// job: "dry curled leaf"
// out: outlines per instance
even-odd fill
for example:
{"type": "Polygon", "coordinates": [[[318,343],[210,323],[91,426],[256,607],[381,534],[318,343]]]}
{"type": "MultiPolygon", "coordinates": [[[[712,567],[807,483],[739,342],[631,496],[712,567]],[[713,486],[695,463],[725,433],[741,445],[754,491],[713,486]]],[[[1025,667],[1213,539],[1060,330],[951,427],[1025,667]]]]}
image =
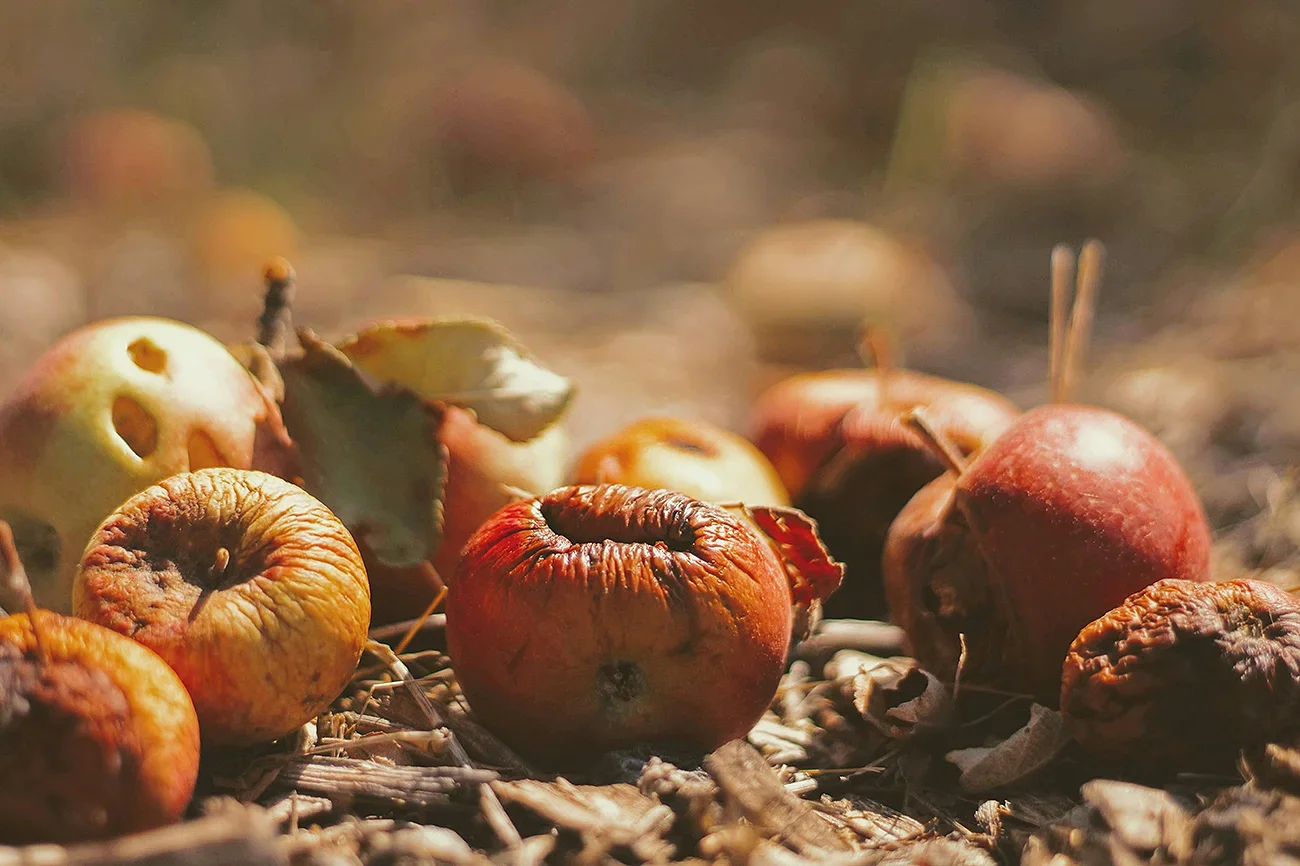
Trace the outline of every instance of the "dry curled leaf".
{"type": "Polygon", "coordinates": [[[478,421],[517,442],[531,440],[560,418],[574,395],[573,382],[538,364],[508,331],[493,321],[467,318],[376,322],[337,346],[362,371],[378,380],[402,385],[426,400],[459,406],[474,412],[478,421]]]}
{"type": "Polygon", "coordinates": [[[950,723],[953,708],[951,692],[940,680],[920,667],[912,659],[879,659],[873,664],[862,666],[852,679],[852,694],[854,706],[866,721],[886,736],[895,739],[907,738],[918,732],[943,728],[950,723]]]}
{"type": "Polygon", "coordinates": [[[959,783],[965,791],[982,792],[1005,788],[1026,780],[1051,762],[1072,739],[1060,713],[1038,704],[1032,704],[1028,722],[1008,738],[995,746],[963,749],[950,752],[944,757],[962,771],[959,783]]]}
{"type": "Polygon", "coordinates": [[[824,601],[840,586],[844,573],[844,566],[832,558],[818,532],[817,523],[800,510],[788,507],[770,506],[756,506],[728,503],[723,507],[744,517],[768,539],[786,571],[790,584],[792,600],[797,605],[808,605],[815,601],[824,601]]]}
{"type": "Polygon", "coordinates": [[[285,386],[284,421],[301,454],[303,486],[331,509],[357,538],[363,539],[378,559],[391,566],[415,565],[434,553],[441,536],[443,483],[445,479],[447,455],[438,438],[442,409],[397,386],[371,387],[342,353],[304,328],[297,332],[304,354],[281,362],[280,371],[285,386]]]}

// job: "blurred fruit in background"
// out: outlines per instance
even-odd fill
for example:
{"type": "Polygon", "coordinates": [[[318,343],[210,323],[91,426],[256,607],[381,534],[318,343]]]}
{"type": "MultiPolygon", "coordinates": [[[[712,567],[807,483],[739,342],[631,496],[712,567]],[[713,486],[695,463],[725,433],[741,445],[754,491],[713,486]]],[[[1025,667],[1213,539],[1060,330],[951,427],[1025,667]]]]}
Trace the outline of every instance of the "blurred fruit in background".
{"type": "Polygon", "coordinates": [[[116,209],[155,208],[192,200],[212,187],[214,180],[212,156],[201,134],[189,123],[136,109],[111,109],[83,115],[69,123],[63,146],[63,169],[66,187],[74,199],[92,206],[116,209]]]}

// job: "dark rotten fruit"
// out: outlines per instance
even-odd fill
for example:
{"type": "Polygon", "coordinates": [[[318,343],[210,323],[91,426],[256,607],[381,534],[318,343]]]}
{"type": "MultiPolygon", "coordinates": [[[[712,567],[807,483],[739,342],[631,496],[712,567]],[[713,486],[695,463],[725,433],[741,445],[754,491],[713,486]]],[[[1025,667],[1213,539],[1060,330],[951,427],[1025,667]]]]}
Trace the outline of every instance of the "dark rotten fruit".
{"type": "Polygon", "coordinates": [[[748,731],[770,703],[785,665],[792,623],[790,587],[784,569],[766,540],[730,512],[678,493],[614,485],[564,487],[541,498],[515,503],[499,511],[468,543],[447,600],[447,647],[464,693],[482,721],[521,752],[544,760],[583,761],[608,750],[649,742],[709,750],[748,731]]]}
{"type": "Polygon", "coordinates": [[[1128,419],[1100,408],[1053,403],[1027,412],[959,475],[948,474],[931,483],[910,502],[892,526],[884,554],[885,585],[893,618],[907,631],[915,656],[937,676],[954,677],[964,634],[968,653],[962,679],[1034,694],[1045,702],[1056,703],[1063,659],[1078,630],[1147,585],[1164,578],[1208,581],[1211,538],[1203,509],[1182,468],[1156,439],[1128,419]]]}
{"type": "Polygon", "coordinates": [[[1020,411],[1004,397],[985,389],[911,371],[870,369],[829,371],[795,376],[769,389],[757,403],[752,439],[775,467],[796,506],[814,518],[831,553],[848,567],[843,587],[826,604],[830,616],[882,617],[885,609],[880,568],[882,550],[889,525],[918,490],[943,472],[943,465],[915,432],[899,420],[910,409],[925,408],[927,420],[965,456],[980,452],[1009,426],[1020,411]]]}

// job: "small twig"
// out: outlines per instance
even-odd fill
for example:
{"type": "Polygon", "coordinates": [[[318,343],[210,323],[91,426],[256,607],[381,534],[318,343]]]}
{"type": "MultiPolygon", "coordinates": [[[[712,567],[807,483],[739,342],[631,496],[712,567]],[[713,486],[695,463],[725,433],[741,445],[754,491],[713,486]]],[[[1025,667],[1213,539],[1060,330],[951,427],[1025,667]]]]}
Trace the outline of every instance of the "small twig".
{"type": "Polygon", "coordinates": [[[292,304],[296,286],[296,274],[289,262],[283,258],[276,257],[264,269],[265,292],[263,309],[258,320],[257,342],[266,348],[274,360],[283,357],[288,336],[292,329],[292,304]]]}
{"type": "Polygon", "coordinates": [[[32,591],[30,582],[18,552],[12,528],[8,522],[0,520],[0,559],[3,563],[4,572],[0,584],[3,594],[0,598],[4,606],[16,610],[22,609],[28,616],[40,661],[43,665],[49,663],[50,657],[42,632],[43,627],[38,621],[38,610],[32,591]]]}
{"type": "Polygon", "coordinates": [[[1084,246],[1079,259],[1076,288],[1067,337],[1065,354],[1062,358],[1060,396],[1059,403],[1069,399],[1075,380],[1080,374],[1088,343],[1103,266],[1104,248],[1098,240],[1090,240],[1084,246]]]}
{"type": "Polygon", "coordinates": [[[959,633],[960,650],[955,672],[952,691],[952,705],[956,706],[961,690],[963,673],[968,659],[968,647],[965,633],[959,633]]]}
{"type": "Polygon", "coordinates": [[[917,434],[934,456],[942,462],[947,470],[959,476],[966,472],[967,460],[953,444],[941,433],[933,428],[926,419],[922,410],[918,408],[913,408],[902,415],[899,420],[903,425],[917,434]]]}
{"type": "Polygon", "coordinates": [[[1049,347],[1049,381],[1052,403],[1064,402],[1062,370],[1066,341],[1066,319],[1075,264],[1073,253],[1068,246],[1061,244],[1053,249],[1051,257],[1051,297],[1049,347]]]}
{"type": "Polygon", "coordinates": [[[433,568],[432,564],[426,560],[421,565],[435,576],[439,585],[439,590],[418,619],[413,622],[394,649],[395,654],[400,655],[423,628],[425,623],[444,600],[448,591],[446,586],[433,568]]]}
{"type": "Polygon", "coordinates": [[[864,362],[873,365],[877,371],[878,402],[882,406],[890,405],[891,385],[895,368],[895,347],[893,342],[881,328],[868,327],[864,329],[858,347],[859,355],[864,362]]]}

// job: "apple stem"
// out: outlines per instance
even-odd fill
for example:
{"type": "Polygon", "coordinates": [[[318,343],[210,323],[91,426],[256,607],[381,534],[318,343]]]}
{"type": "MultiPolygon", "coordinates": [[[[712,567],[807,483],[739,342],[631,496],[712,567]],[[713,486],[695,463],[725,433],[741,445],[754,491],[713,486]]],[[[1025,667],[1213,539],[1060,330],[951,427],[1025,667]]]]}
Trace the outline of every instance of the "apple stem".
{"type": "Polygon", "coordinates": [[[28,616],[37,650],[42,664],[47,664],[51,661],[37,616],[38,609],[33,595],[29,578],[19,555],[11,525],[7,521],[0,520],[0,559],[3,563],[3,577],[0,581],[0,588],[5,606],[23,610],[28,616]]]}
{"type": "Polygon", "coordinates": [[[1076,287],[1064,354],[1060,370],[1059,403],[1068,400],[1075,381],[1081,370],[1089,339],[1104,260],[1104,246],[1096,239],[1086,242],[1079,257],[1076,287]]]}
{"type": "Polygon", "coordinates": [[[258,320],[257,342],[266,348],[274,360],[282,358],[286,349],[292,321],[292,305],[296,287],[296,272],[286,259],[277,257],[266,265],[263,276],[266,288],[262,313],[258,320]]]}
{"type": "Polygon", "coordinates": [[[960,476],[967,470],[967,460],[950,441],[930,425],[919,408],[913,408],[900,416],[901,423],[920,437],[932,454],[944,464],[946,470],[960,476]]]}
{"type": "Polygon", "coordinates": [[[895,368],[895,354],[893,342],[882,329],[869,327],[863,331],[858,348],[859,355],[863,362],[874,366],[877,371],[878,398],[881,405],[888,405],[890,401],[890,386],[895,368]]]}
{"type": "Polygon", "coordinates": [[[1051,299],[1049,345],[1049,382],[1052,402],[1059,403],[1064,401],[1062,370],[1066,341],[1066,328],[1067,308],[1070,298],[1070,284],[1073,280],[1075,263],[1073,253],[1067,245],[1061,243],[1053,249],[1051,257],[1051,299]]]}

